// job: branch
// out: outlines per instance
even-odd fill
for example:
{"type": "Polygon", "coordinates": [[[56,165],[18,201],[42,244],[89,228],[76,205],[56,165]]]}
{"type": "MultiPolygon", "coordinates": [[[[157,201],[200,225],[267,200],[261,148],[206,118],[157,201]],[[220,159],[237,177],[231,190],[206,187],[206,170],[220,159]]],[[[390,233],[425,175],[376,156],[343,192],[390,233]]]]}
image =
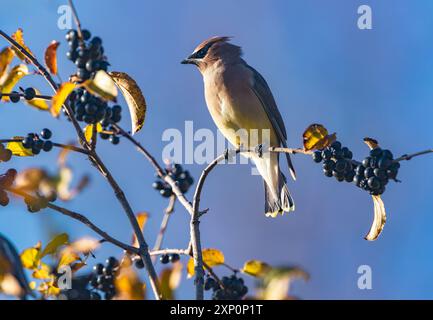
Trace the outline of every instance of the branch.
{"type": "MultiPolygon", "coordinates": [[[[24,98],[26,96],[22,93],[16,92],[18,93],[0,93],[0,97],[9,97],[17,94],[18,96],[19,94],[20,98],[24,98]]],[[[52,100],[52,96],[46,95],[35,95],[33,99],[30,100],[38,99],[50,101],[52,100]]]]}
{"type": "Polygon", "coordinates": [[[84,41],[82,34],[81,23],[78,17],[78,15],[72,0],[68,0],[68,3],[71,9],[74,20],[75,23],[77,27],[77,32],[81,43],[82,42],[84,41]]]}
{"type": "MultiPolygon", "coordinates": [[[[164,213],[163,219],[161,223],[160,229],[156,239],[155,244],[152,251],[156,251],[160,249],[162,245],[165,233],[167,229],[168,223],[171,215],[174,210],[174,206],[176,201],[176,196],[172,195],[169,199],[169,203],[164,213]]],[[[154,258],[153,261],[154,263],[154,258]]]]}
{"type": "MultiPolygon", "coordinates": [[[[88,218],[81,214],[53,204],[48,202],[47,207],[64,215],[72,218],[84,224],[95,232],[99,235],[105,240],[129,252],[133,253],[138,254],[138,249],[128,245],[114,238],[94,224],[88,218]]],[[[24,198],[28,198],[37,202],[38,198],[20,190],[11,188],[7,188],[3,189],[11,193],[24,198]]]]}
{"type": "Polygon", "coordinates": [[[398,158],[393,161],[398,162],[406,160],[408,161],[415,157],[420,156],[426,154],[433,153],[433,149],[430,149],[422,151],[407,155],[407,154],[404,155],[399,158],[398,158]]]}
{"type": "MultiPolygon", "coordinates": [[[[52,143],[54,147],[65,149],[80,153],[87,155],[89,154],[87,150],[72,145],[68,145],[52,142],[54,143],[52,143]]],[[[0,139],[0,143],[18,142],[22,142],[22,139],[0,139]]]]}

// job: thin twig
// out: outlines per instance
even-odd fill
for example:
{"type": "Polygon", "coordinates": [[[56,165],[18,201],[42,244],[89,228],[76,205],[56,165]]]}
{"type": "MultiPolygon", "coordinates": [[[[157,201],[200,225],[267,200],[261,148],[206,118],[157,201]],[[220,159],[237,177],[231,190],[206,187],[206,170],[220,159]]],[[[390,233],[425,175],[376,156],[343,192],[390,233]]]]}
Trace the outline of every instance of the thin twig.
{"type": "MultiPolygon", "coordinates": [[[[166,209],[165,210],[163,218],[161,224],[159,232],[155,241],[155,244],[152,251],[156,251],[160,249],[162,245],[165,233],[166,232],[169,221],[171,215],[174,210],[174,206],[176,201],[176,197],[177,196],[173,195],[169,197],[169,203],[166,209]]],[[[155,258],[152,258],[152,261],[155,262],[155,258]]]]}
{"type": "Polygon", "coordinates": [[[81,26],[81,23],[78,17],[78,15],[72,0],[68,0],[69,5],[71,9],[74,20],[75,23],[77,27],[77,32],[81,43],[84,39],[83,38],[81,26]]]}
{"type": "MultiPolygon", "coordinates": [[[[30,100],[29,101],[36,99],[46,100],[48,101],[52,100],[52,96],[46,95],[35,95],[34,98],[33,98],[30,100]]],[[[22,93],[18,93],[19,92],[15,93],[2,93],[1,92],[0,97],[9,97],[17,94],[21,97],[19,98],[23,98],[26,96],[22,93]]]]}
{"type": "Polygon", "coordinates": [[[406,160],[411,160],[412,158],[426,154],[433,153],[433,149],[430,149],[422,151],[407,155],[407,154],[400,157],[394,160],[394,162],[398,162],[406,160]]]}
{"type": "MultiPolygon", "coordinates": [[[[55,205],[51,203],[47,203],[47,207],[64,215],[72,218],[84,224],[95,232],[99,235],[106,241],[111,243],[129,252],[133,253],[138,254],[138,249],[128,245],[114,238],[97,226],[86,217],[81,214],[59,206],[55,205]]],[[[38,198],[20,190],[11,188],[6,188],[7,191],[23,198],[27,198],[37,202],[38,198]]]]}

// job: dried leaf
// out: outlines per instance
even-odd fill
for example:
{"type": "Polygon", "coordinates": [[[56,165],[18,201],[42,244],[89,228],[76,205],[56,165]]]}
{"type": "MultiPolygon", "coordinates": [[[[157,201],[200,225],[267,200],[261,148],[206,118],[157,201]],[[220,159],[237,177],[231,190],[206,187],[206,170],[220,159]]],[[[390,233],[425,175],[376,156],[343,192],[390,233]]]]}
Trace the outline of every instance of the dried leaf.
{"type": "Polygon", "coordinates": [[[46,49],[44,57],[45,57],[45,63],[49,72],[54,75],[57,75],[58,70],[57,67],[57,49],[60,44],[60,43],[54,40],[50,43],[50,44],[46,49]]]}
{"type": "Polygon", "coordinates": [[[122,93],[128,106],[130,113],[132,125],[132,134],[137,133],[143,126],[145,118],[146,112],[146,102],[141,90],[134,79],[131,78],[128,74],[121,72],[110,72],[109,74],[113,80],[122,93]]]}
{"type": "MultiPolygon", "coordinates": [[[[45,111],[49,110],[49,106],[47,102],[43,99],[35,98],[31,100],[25,100],[24,98],[24,102],[28,105],[33,107],[39,110],[45,111]]],[[[41,93],[38,89],[34,88],[36,93],[36,95],[41,95],[41,93]]]]}
{"type": "MultiPolygon", "coordinates": [[[[21,64],[12,68],[8,74],[7,75],[4,81],[0,87],[0,92],[4,94],[5,93],[10,93],[21,78],[28,74],[28,69],[26,65],[22,64],[21,64]]],[[[10,101],[9,97],[5,96],[1,98],[4,101],[10,101]]]]}
{"type": "Polygon", "coordinates": [[[64,82],[66,83],[62,83],[60,87],[56,93],[53,97],[50,111],[51,113],[54,117],[58,117],[61,111],[61,109],[67,98],[72,92],[76,87],[76,84],[69,82],[64,82]]]}
{"type": "MultiPolygon", "coordinates": [[[[141,230],[143,231],[144,229],[144,227],[148,219],[148,213],[144,212],[143,212],[136,214],[136,218],[141,230]]],[[[133,234],[132,245],[133,246],[138,248],[139,246],[139,244],[135,234],[133,234]]]]}
{"type": "Polygon", "coordinates": [[[118,94],[117,88],[112,78],[103,70],[99,70],[95,75],[93,79],[86,80],[82,85],[86,88],[86,90],[93,94],[98,96],[104,100],[115,101],[118,94]]]}
{"type": "MultiPolygon", "coordinates": [[[[91,142],[93,140],[94,124],[88,124],[84,129],[84,134],[87,142],[91,142]]],[[[96,125],[96,133],[98,133],[102,131],[103,130],[102,125],[98,122],[96,125]]]]}
{"type": "Polygon", "coordinates": [[[386,212],[384,204],[380,196],[377,196],[373,195],[372,198],[373,198],[374,206],[374,219],[371,227],[368,233],[365,237],[365,239],[369,241],[373,241],[376,240],[382,231],[386,222],[386,212]]]}
{"type": "Polygon", "coordinates": [[[161,273],[159,278],[160,280],[161,292],[163,299],[168,300],[174,300],[175,298],[174,294],[174,290],[179,286],[181,278],[183,265],[179,262],[175,262],[172,267],[163,269],[161,273]]]}
{"type": "MultiPolygon", "coordinates": [[[[202,253],[203,261],[208,267],[211,267],[223,264],[225,260],[223,253],[220,250],[216,249],[203,249],[202,253]]],[[[195,271],[194,268],[194,262],[193,258],[190,258],[187,265],[187,270],[188,278],[190,278],[194,275],[195,271]]]]}
{"type": "Polygon", "coordinates": [[[312,124],[304,131],[303,136],[303,143],[305,151],[315,150],[319,150],[323,149],[329,145],[336,140],[336,134],[329,135],[327,129],[323,125],[317,124],[312,124]]]}
{"type": "MultiPolygon", "coordinates": [[[[11,37],[32,56],[34,56],[33,54],[24,42],[23,33],[23,31],[20,27],[11,37]]],[[[26,62],[27,64],[31,62],[30,61],[20,50],[13,46],[11,47],[13,49],[18,58],[26,62]]]]}
{"type": "Polygon", "coordinates": [[[60,247],[68,243],[69,239],[69,236],[65,233],[61,233],[63,234],[56,235],[47,245],[42,251],[39,258],[41,259],[47,255],[55,254],[60,247]]]}
{"type": "Polygon", "coordinates": [[[38,190],[40,185],[43,180],[47,179],[48,176],[46,171],[42,169],[38,168],[30,168],[19,172],[15,180],[15,187],[20,190],[24,191],[33,192],[38,190]]]}
{"type": "Polygon", "coordinates": [[[248,274],[255,277],[262,277],[266,275],[271,269],[270,265],[262,261],[258,260],[250,260],[246,262],[245,263],[241,271],[244,273],[248,274]]]}
{"type": "Polygon", "coordinates": [[[1,80],[6,73],[7,70],[14,57],[14,53],[12,49],[9,47],[5,47],[0,53],[0,85],[2,82],[1,80]]]}
{"type": "MultiPolygon", "coordinates": [[[[11,150],[13,155],[18,156],[25,157],[29,156],[33,156],[31,149],[27,149],[23,146],[22,142],[14,141],[13,142],[9,142],[6,147],[7,149],[11,150]]],[[[19,139],[21,140],[25,138],[21,137],[15,137],[12,139],[19,139]]]]}

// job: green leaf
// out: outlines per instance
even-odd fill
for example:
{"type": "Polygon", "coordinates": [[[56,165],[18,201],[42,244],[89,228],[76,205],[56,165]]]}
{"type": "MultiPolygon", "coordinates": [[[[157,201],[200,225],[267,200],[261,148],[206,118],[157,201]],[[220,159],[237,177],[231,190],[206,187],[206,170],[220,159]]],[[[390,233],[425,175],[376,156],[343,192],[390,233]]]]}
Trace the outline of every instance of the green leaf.
{"type": "Polygon", "coordinates": [[[47,255],[50,255],[56,253],[58,249],[62,246],[67,244],[69,240],[69,237],[65,232],[54,237],[47,245],[42,251],[40,255],[40,259],[41,259],[47,255]]]}

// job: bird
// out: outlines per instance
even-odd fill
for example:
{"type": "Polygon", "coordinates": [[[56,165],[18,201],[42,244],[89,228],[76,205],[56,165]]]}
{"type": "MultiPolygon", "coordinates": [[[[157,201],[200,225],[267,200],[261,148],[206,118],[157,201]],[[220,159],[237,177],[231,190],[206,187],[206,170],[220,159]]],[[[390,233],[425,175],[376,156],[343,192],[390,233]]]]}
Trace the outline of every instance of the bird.
{"type": "MultiPolygon", "coordinates": [[[[219,130],[229,142],[237,148],[255,148],[269,144],[274,147],[287,147],[287,135],[284,123],[272,93],[266,81],[261,74],[248,64],[242,57],[242,48],[231,43],[231,37],[223,36],[215,36],[200,43],[188,57],[180,63],[185,64],[191,64],[196,66],[203,77],[205,100],[212,118],[219,130]],[[255,141],[248,137],[246,133],[255,129],[260,133],[255,141]],[[265,129],[269,133],[266,140],[265,129]]],[[[257,152],[246,152],[242,154],[252,160],[264,181],[265,195],[265,216],[274,217],[295,210],[295,205],[287,185],[287,181],[279,166],[279,152],[269,152],[265,157],[257,152]]],[[[289,154],[285,153],[290,173],[293,179],[296,180],[296,173],[289,154]]]]}

